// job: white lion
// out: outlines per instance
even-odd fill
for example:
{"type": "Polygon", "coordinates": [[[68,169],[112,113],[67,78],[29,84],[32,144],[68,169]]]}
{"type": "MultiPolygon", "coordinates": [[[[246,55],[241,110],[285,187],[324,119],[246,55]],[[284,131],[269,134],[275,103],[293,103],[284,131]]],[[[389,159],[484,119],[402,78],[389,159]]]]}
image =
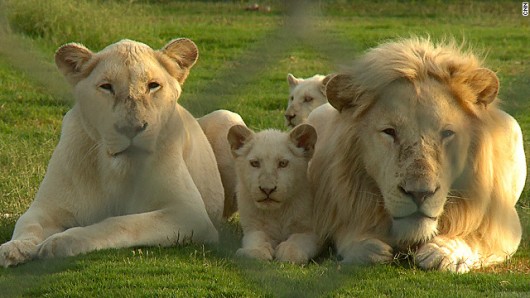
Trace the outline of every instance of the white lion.
{"type": "Polygon", "coordinates": [[[309,171],[315,197],[315,223],[321,236],[331,238],[344,261],[359,264],[389,262],[395,253],[401,251],[412,251],[417,265],[425,269],[446,270],[463,273],[471,269],[502,262],[515,253],[520,242],[522,231],[515,205],[523,189],[526,177],[526,166],[521,130],[516,120],[495,106],[499,85],[498,77],[491,70],[485,69],[472,53],[462,51],[454,45],[434,45],[428,40],[413,38],[384,44],[371,50],[359,59],[349,71],[332,76],[326,86],[327,98],[336,111],[328,113],[328,121],[324,124],[309,171]]]}
{"type": "Polygon", "coordinates": [[[49,163],[46,174],[34,201],[17,222],[12,240],[0,246],[0,265],[7,267],[28,261],[36,257],[43,258],[71,256],[101,249],[148,245],[169,246],[186,241],[207,242],[218,242],[218,233],[214,225],[221,220],[223,208],[223,189],[212,150],[198,123],[177,101],[181,93],[181,87],[198,56],[197,46],[189,39],[175,39],[157,52],[142,43],[124,40],[110,46],[95,54],[80,44],[70,43],[59,48],[55,57],[57,66],[74,87],[75,105],[64,117],[61,137],[49,163]]]}
{"type": "Polygon", "coordinates": [[[326,77],[322,75],[315,75],[312,77],[306,79],[294,77],[292,74],[288,74],[287,79],[289,85],[290,95],[289,93],[288,105],[284,115],[286,120],[285,122],[286,126],[292,128],[297,125],[306,122],[308,116],[312,110],[328,102],[327,101],[324,89],[326,82],[327,84],[326,77]]]}
{"type": "Polygon", "coordinates": [[[313,232],[312,223],[312,195],[308,186],[307,171],[308,162],[312,155],[317,136],[313,127],[307,124],[303,124],[294,128],[289,134],[274,130],[266,130],[258,133],[254,133],[244,126],[237,125],[231,128],[228,135],[235,161],[238,180],[237,189],[237,195],[240,217],[240,221],[244,234],[241,248],[237,251],[236,255],[265,260],[270,260],[274,258],[280,261],[302,264],[317,255],[321,246],[318,236],[313,232]]]}
{"type": "Polygon", "coordinates": [[[230,145],[227,138],[228,132],[231,127],[237,125],[241,125],[246,126],[241,116],[233,112],[225,110],[217,110],[206,115],[198,119],[198,121],[213,149],[223,185],[225,193],[224,210],[223,216],[227,218],[237,211],[236,191],[237,179],[235,168],[235,164],[232,155],[230,145]]]}

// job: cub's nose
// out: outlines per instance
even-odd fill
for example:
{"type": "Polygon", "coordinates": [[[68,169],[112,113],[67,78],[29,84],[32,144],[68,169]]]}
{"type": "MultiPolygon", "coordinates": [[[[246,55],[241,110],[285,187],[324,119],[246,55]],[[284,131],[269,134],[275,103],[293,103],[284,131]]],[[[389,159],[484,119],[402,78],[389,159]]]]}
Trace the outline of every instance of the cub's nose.
{"type": "Polygon", "coordinates": [[[147,122],[143,121],[143,122],[137,125],[132,125],[120,126],[116,124],[114,126],[115,130],[119,133],[126,136],[131,139],[132,139],[142,132],[146,130],[148,126],[147,122]]]}
{"type": "Polygon", "coordinates": [[[259,188],[261,191],[262,192],[268,196],[270,196],[270,194],[272,194],[275,190],[276,192],[277,187],[271,188],[265,188],[260,186],[259,188]]]}

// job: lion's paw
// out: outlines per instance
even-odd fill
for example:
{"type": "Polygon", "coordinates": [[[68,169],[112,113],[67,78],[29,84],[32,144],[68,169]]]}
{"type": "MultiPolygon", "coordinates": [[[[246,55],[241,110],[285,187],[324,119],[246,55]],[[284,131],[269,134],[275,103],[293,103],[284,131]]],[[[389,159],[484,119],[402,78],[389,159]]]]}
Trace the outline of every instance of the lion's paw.
{"type": "Polygon", "coordinates": [[[276,248],[275,256],[277,260],[283,262],[287,262],[297,264],[305,264],[309,261],[309,256],[294,243],[288,241],[284,241],[278,245],[277,250],[276,248]]]}
{"type": "Polygon", "coordinates": [[[387,263],[391,262],[393,259],[393,250],[391,246],[384,242],[378,239],[372,238],[361,241],[350,247],[350,250],[343,254],[343,258],[342,263],[366,264],[387,263]]]}
{"type": "Polygon", "coordinates": [[[450,239],[442,237],[435,237],[432,241],[419,248],[415,255],[415,262],[420,267],[427,270],[431,269],[444,271],[448,271],[456,273],[466,273],[478,264],[476,254],[473,253],[471,249],[463,240],[457,239],[450,239]]]}
{"type": "Polygon", "coordinates": [[[273,259],[273,255],[272,254],[273,250],[271,244],[267,243],[268,244],[256,247],[241,248],[236,251],[236,256],[239,257],[243,257],[262,260],[266,260],[269,261],[273,259]]]}
{"type": "Polygon", "coordinates": [[[82,237],[69,233],[63,232],[51,236],[39,245],[38,252],[39,258],[45,258],[64,257],[73,256],[95,250],[96,248],[90,241],[82,237]]]}
{"type": "Polygon", "coordinates": [[[13,266],[23,263],[32,259],[36,256],[37,251],[37,247],[32,241],[24,240],[13,240],[0,245],[0,266],[6,267],[13,266]]]}

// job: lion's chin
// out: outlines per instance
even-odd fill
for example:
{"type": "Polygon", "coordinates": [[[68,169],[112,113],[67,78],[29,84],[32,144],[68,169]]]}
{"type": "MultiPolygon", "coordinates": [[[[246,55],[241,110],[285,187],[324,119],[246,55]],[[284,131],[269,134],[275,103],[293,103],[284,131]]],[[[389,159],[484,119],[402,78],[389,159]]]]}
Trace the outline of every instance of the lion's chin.
{"type": "Polygon", "coordinates": [[[392,235],[397,245],[405,247],[409,246],[413,246],[424,243],[428,241],[438,233],[437,227],[438,223],[437,218],[429,217],[419,213],[415,213],[405,217],[394,217],[392,223],[392,235]]]}

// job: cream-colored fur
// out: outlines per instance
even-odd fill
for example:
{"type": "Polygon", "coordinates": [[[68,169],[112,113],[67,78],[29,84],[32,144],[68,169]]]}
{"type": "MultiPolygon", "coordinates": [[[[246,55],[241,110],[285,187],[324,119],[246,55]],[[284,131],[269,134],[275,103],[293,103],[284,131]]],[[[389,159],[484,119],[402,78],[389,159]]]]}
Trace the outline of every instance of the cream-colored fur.
{"type": "Polygon", "coordinates": [[[156,51],[141,43],[125,40],[109,46],[96,54],[79,44],[71,43],[59,48],[56,54],[56,65],[74,87],[75,105],[64,117],[61,137],[49,163],[46,174],[33,203],[17,222],[12,240],[0,246],[0,265],[7,267],[38,258],[71,256],[100,249],[150,245],[169,246],[187,241],[200,242],[217,242],[218,234],[214,224],[221,220],[223,204],[223,189],[212,150],[197,121],[177,103],[183,82],[198,56],[197,47],[189,39],[176,39],[167,44],[162,50],[156,51]]]}
{"type": "Polygon", "coordinates": [[[231,127],[237,125],[241,125],[246,126],[242,118],[236,113],[225,110],[217,110],[206,115],[198,119],[198,121],[213,149],[217,162],[218,167],[225,192],[224,217],[227,218],[237,211],[236,190],[237,178],[235,168],[235,164],[232,155],[230,145],[227,138],[228,132],[231,127]]]}
{"type": "Polygon", "coordinates": [[[434,45],[428,40],[414,38],[384,44],[371,50],[357,61],[349,71],[332,76],[326,86],[326,94],[330,103],[338,112],[329,111],[323,135],[319,135],[319,139],[309,172],[315,195],[315,223],[321,237],[331,237],[345,262],[358,263],[390,262],[397,251],[412,251],[417,265],[426,269],[447,270],[462,273],[471,269],[502,262],[515,253],[521,238],[521,227],[515,207],[527,177],[521,130],[516,120],[495,106],[499,84],[496,74],[482,67],[478,59],[471,53],[462,51],[453,45],[434,45]]]}
{"type": "Polygon", "coordinates": [[[307,118],[311,111],[323,104],[327,103],[324,88],[327,81],[325,81],[326,77],[322,75],[315,75],[312,77],[306,79],[294,77],[292,74],[288,74],[287,79],[289,86],[289,93],[288,105],[284,115],[286,120],[285,122],[286,126],[292,128],[297,125],[306,122],[307,118]]]}
{"type": "Polygon", "coordinates": [[[240,217],[240,221],[244,234],[241,248],[237,251],[236,255],[266,260],[276,259],[282,261],[302,264],[317,255],[321,246],[317,236],[312,230],[312,198],[307,179],[307,164],[312,155],[316,138],[316,131],[309,124],[303,124],[294,128],[289,134],[274,130],[266,130],[258,133],[254,133],[244,126],[235,126],[230,129],[228,137],[235,160],[238,180],[237,189],[237,195],[240,217]]]}

